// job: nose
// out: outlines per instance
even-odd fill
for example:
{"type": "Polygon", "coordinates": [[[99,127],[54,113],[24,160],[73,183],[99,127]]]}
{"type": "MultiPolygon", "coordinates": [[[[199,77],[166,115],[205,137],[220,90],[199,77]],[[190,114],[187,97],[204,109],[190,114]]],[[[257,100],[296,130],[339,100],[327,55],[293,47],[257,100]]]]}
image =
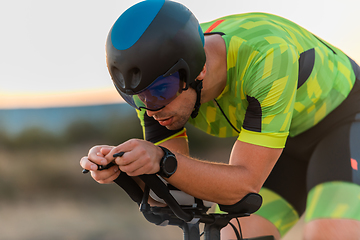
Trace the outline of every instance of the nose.
{"type": "Polygon", "coordinates": [[[156,103],[157,99],[156,97],[152,96],[152,94],[147,90],[145,91],[140,94],[138,94],[139,99],[145,104],[146,108],[151,108],[153,107],[153,103],[156,103]]]}
{"type": "Polygon", "coordinates": [[[157,113],[161,111],[161,109],[159,110],[148,110],[147,108],[146,113],[149,117],[152,117],[157,113]]]}

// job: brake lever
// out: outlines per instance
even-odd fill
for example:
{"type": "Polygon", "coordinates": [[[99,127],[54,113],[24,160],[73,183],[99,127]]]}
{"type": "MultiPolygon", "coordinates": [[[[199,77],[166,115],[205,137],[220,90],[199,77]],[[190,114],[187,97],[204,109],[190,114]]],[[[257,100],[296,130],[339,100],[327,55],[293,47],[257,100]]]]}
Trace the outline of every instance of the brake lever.
{"type": "MultiPolygon", "coordinates": [[[[98,167],[98,169],[96,170],[101,171],[107,169],[117,164],[114,163],[116,162],[111,161],[113,162],[111,162],[105,166],[101,165],[97,165],[98,167]]],[[[121,157],[123,156],[125,152],[118,152],[120,153],[116,153],[112,156],[115,158],[117,157],[121,157]]],[[[88,173],[90,171],[86,169],[83,169],[82,172],[84,174],[88,173]]]]}

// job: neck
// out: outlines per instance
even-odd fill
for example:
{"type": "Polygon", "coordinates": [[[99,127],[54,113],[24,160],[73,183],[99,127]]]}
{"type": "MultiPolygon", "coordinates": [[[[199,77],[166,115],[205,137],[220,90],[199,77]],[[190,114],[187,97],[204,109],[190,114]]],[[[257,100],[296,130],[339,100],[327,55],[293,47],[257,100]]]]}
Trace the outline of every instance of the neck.
{"type": "Polygon", "coordinates": [[[226,85],[227,79],[226,47],[225,43],[221,36],[217,34],[205,36],[205,48],[204,46],[206,57],[206,72],[205,76],[203,80],[203,88],[201,96],[201,102],[204,103],[212,100],[220,95],[226,85]]]}

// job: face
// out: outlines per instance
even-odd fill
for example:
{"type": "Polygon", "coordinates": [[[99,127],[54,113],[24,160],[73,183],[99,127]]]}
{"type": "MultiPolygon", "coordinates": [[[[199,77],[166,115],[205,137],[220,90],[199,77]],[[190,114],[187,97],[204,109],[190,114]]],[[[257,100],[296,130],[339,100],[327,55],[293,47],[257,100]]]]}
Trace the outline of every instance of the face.
{"type": "Polygon", "coordinates": [[[175,130],[179,129],[185,125],[194,109],[194,107],[196,100],[196,93],[194,89],[190,88],[188,90],[184,91],[170,103],[160,110],[156,111],[147,110],[147,115],[154,118],[156,120],[163,126],[164,126],[170,130],[175,130]]]}

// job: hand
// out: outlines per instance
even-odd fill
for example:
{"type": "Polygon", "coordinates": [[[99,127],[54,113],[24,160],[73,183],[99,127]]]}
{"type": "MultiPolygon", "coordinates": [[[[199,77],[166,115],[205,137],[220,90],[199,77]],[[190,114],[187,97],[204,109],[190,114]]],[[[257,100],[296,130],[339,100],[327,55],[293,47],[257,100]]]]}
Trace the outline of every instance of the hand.
{"type": "MultiPolygon", "coordinates": [[[[116,165],[104,170],[99,171],[98,169],[98,165],[102,165],[105,166],[109,163],[111,163],[104,157],[115,147],[104,145],[99,145],[101,146],[96,146],[90,149],[88,155],[88,156],[83,157],[80,161],[80,165],[85,169],[90,170],[92,178],[99,183],[110,183],[114,181],[119,175],[120,174],[119,167],[116,165]]],[[[114,160],[114,158],[111,159],[114,160]]]]}
{"type": "Polygon", "coordinates": [[[144,174],[154,174],[160,171],[160,161],[164,154],[162,150],[157,146],[147,141],[136,139],[132,139],[111,149],[105,156],[107,162],[111,162],[114,158],[113,159],[113,154],[120,152],[125,152],[123,156],[115,158],[115,162],[119,167],[121,171],[126,172],[130,176],[138,176],[144,174]]]}

